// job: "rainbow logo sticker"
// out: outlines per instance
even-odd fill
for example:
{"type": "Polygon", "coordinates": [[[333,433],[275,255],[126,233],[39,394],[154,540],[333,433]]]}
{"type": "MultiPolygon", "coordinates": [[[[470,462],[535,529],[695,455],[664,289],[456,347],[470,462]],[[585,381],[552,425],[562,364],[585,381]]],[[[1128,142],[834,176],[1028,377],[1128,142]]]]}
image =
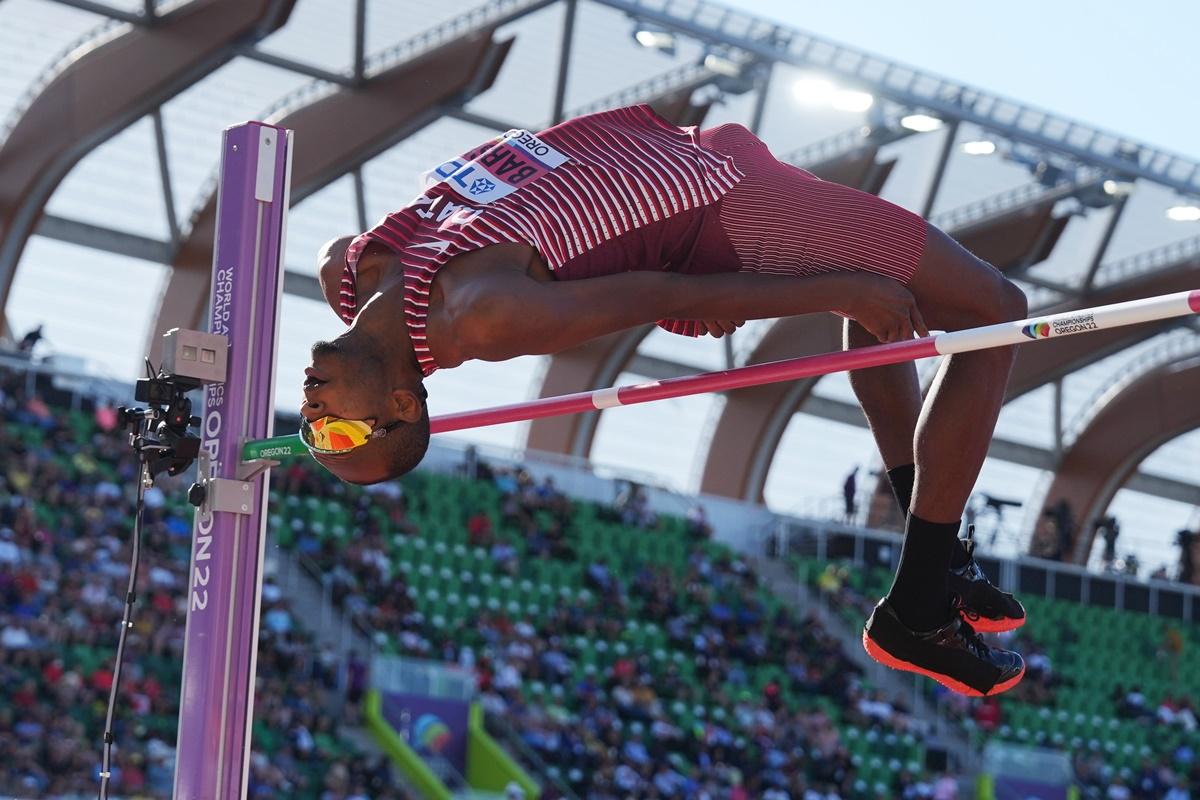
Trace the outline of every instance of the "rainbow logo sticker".
{"type": "Polygon", "coordinates": [[[1043,322],[1027,325],[1022,327],[1021,332],[1030,339],[1048,338],[1052,329],[1049,323],[1043,322]]]}
{"type": "Polygon", "coordinates": [[[438,717],[432,714],[422,714],[416,721],[413,727],[413,737],[419,750],[436,755],[440,754],[447,749],[453,739],[453,735],[448,726],[438,717]]]}

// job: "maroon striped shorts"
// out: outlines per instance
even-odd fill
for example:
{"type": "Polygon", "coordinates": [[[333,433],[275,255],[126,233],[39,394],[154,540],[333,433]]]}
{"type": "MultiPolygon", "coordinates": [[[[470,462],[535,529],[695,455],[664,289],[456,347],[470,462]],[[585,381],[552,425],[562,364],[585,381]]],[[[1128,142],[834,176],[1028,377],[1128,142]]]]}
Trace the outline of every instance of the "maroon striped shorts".
{"type": "Polygon", "coordinates": [[[913,276],[925,248],[926,222],[918,215],[871,194],[820,179],[804,170],[776,159],[763,142],[741,125],[727,124],[699,132],[698,137],[702,146],[732,158],[745,177],[722,198],[718,220],[738,257],[742,270],[776,274],[809,275],[841,270],[873,272],[907,284],[913,276]]]}

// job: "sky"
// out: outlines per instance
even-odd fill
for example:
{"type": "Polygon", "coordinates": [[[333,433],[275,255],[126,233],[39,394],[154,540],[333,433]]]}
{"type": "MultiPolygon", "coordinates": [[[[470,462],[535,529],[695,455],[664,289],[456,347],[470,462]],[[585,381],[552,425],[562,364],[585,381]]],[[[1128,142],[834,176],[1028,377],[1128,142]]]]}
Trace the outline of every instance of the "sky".
{"type": "Polygon", "coordinates": [[[1195,36],[1200,29],[1200,4],[1190,0],[1143,0],[1135,4],[1122,0],[1012,0],[984,3],[961,0],[859,0],[849,3],[806,0],[723,0],[727,4],[869,52],[1070,117],[1193,158],[1200,158],[1200,103],[1195,103],[1195,77],[1200,68],[1195,36]]]}

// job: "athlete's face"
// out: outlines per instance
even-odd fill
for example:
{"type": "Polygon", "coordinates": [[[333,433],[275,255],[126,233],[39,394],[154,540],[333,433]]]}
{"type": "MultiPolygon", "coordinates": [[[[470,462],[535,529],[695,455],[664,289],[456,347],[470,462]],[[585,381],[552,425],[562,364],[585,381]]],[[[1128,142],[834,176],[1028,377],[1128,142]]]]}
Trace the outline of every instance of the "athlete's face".
{"type": "Polygon", "coordinates": [[[386,429],[386,434],[343,453],[314,453],[314,459],[343,480],[358,484],[376,483],[403,474],[419,462],[428,444],[428,416],[424,405],[425,393],[419,378],[411,380],[402,375],[389,380],[388,361],[382,353],[375,353],[365,342],[348,332],[332,342],[317,342],[312,348],[312,365],[305,370],[304,399],[300,413],[309,422],[328,416],[365,421],[372,430],[386,429]]]}
{"type": "Polygon", "coordinates": [[[383,376],[383,365],[376,363],[372,369],[367,355],[358,351],[349,337],[344,335],[331,342],[319,341],[311,347],[311,365],[304,371],[302,415],[310,421],[327,415],[348,419],[365,419],[379,414],[387,393],[387,386],[383,376]]]}
{"type": "MultiPolygon", "coordinates": [[[[314,344],[311,350],[312,363],[305,371],[301,412],[304,418],[311,421],[327,416],[366,421],[373,428],[386,424],[388,388],[383,376],[382,365],[376,364],[374,369],[364,363],[365,357],[348,344],[346,336],[331,342],[320,341],[314,344]]],[[[339,477],[354,483],[371,483],[386,478],[385,459],[377,442],[371,441],[349,452],[337,454],[313,454],[316,460],[339,477]]]]}

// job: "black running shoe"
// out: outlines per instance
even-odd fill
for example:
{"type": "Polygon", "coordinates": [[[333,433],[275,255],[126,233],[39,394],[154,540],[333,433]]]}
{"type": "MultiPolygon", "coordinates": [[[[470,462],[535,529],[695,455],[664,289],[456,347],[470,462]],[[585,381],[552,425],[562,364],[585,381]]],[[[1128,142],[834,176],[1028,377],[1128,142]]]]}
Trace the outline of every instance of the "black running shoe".
{"type": "Polygon", "coordinates": [[[1025,670],[1023,659],[1018,653],[990,647],[956,614],[949,623],[929,633],[918,633],[906,627],[896,615],[888,600],[884,598],[877,604],[863,631],[863,647],[873,659],[887,666],[924,675],[961,694],[972,696],[994,695],[1008,690],[1020,682],[1025,670]]]}
{"type": "Polygon", "coordinates": [[[968,560],[964,566],[949,572],[949,590],[958,597],[957,612],[976,631],[986,633],[997,633],[1013,630],[1025,624],[1026,613],[1021,603],[1011,594],[1003,591],[992,585],[973,557],[974,545],[973,537],[974,525],[969,525],[965,544],[968,560]]]}

